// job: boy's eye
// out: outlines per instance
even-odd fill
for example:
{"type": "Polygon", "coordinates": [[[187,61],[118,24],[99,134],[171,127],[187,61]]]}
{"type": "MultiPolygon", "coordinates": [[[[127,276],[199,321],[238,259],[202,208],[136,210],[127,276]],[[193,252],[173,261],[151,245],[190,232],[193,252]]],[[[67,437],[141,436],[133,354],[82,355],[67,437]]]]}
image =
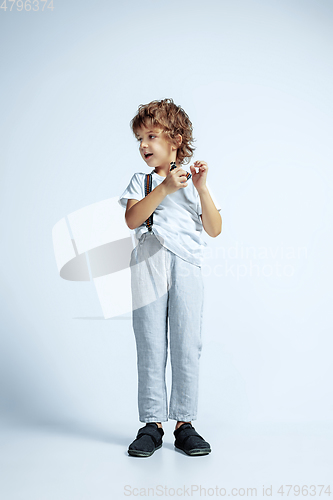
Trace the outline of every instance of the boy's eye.
{"type": "MultiPolygon", "coordinates": [[[[152,139],[156,138],[156,136],[152,134],[151,135],[150,133],[149,138],[152,139]]],[[[138,137],[137,136],[137,141],[140,142],[142,141],[142,138],[138,137]]]]}

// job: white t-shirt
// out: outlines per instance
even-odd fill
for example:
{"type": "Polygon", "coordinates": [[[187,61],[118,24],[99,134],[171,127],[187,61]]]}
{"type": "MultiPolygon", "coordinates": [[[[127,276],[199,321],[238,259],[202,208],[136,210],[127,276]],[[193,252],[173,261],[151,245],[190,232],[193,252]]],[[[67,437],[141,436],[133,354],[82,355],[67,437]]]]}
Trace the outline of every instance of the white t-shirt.
{"type": "MultiPolygon", "coordinates": [[[[158,236],[162,237],[161,243],[169,250],[183,259],[201,268],[203,256],[203,249],[207,244],[203,241],[202,236],[203,225],[200,216],[202,212],[199,194],[194,186],[191,178],[187,181],[188,185],[166,196],[154,211],[152,231],[158,236]]],[[[126,209],[128,199],[142,200],[145,196],[144,188],[145,178],[145,173],[140,172],[133,175],[129,184],[117,202],[126,209]]],[[[166,178],[152,171],[152,190],[162,182],[166,178]]],[[[134,230],[138,240],[148,229],[145,222],[134,230]]],[[[222,209],[216,201],[207,184],[208,189],[218,211],[222,209]]]]}

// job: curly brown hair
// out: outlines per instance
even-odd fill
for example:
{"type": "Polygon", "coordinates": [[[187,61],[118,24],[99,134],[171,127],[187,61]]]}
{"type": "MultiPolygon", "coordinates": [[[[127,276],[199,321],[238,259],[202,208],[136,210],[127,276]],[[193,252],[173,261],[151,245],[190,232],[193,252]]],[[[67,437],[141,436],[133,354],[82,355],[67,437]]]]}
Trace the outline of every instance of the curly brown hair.
{"type": "Polygon", "coordinates": [[[189,163],[194,151],[192,132],[193,131],[192,124],[187,114],[181,107],[176,105],[170,97],[162,100],[156,100],[144,105],[143,104],[138,107],[138,111],[135,117],[131,120],[130,125],[135,136],[137,137],[137,130],[143,126],[147,128],[150,126],[161,128],[171,143],[175,144],[175,138],[179,133],[182,137],[182,142],[177,151],[177,159],[180,164],[189,163]]]}

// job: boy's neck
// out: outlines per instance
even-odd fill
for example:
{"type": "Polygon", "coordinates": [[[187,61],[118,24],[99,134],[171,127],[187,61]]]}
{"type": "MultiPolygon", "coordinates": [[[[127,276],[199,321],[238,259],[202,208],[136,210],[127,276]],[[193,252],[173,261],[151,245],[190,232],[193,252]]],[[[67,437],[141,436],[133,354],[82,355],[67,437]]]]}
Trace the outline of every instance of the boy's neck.
{"type": "MultiPolygon", "coordinates": [[[[166,177],[168,174],[170,170],[170,165],[166,166],[163,166],[155,167],[153,171],[154,172],[163,177],[166,177]]],[[[177,161],[176,164],[178,168],[180,166],[177,161]]]]}
{"type": "Polygon", "coordinates": [[[160,167],[156,168],[152,171],[159,175],[163,177],[166,177],[167,175],[167,173],[164,168],[160,167]]]}

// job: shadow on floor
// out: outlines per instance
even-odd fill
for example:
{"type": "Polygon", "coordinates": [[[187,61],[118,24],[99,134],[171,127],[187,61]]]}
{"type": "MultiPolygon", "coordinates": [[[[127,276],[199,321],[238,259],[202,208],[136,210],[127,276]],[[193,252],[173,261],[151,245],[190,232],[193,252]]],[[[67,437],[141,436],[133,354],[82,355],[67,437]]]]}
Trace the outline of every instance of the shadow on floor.
{"type": "Polygon", "coordinates": [[[128,448],[129,444],[133,439],[129,431],[126,432],[126,425],[124,422],[124,428],[116,432],[112,429],[115,425],[110,424],[110,428],[108,429],[95,423],[69,422],[63,421],[65,422],[50,422],[36,423],[28,427],[50,434],[54,434],[70,436],[121,446],[128,448]]]}

